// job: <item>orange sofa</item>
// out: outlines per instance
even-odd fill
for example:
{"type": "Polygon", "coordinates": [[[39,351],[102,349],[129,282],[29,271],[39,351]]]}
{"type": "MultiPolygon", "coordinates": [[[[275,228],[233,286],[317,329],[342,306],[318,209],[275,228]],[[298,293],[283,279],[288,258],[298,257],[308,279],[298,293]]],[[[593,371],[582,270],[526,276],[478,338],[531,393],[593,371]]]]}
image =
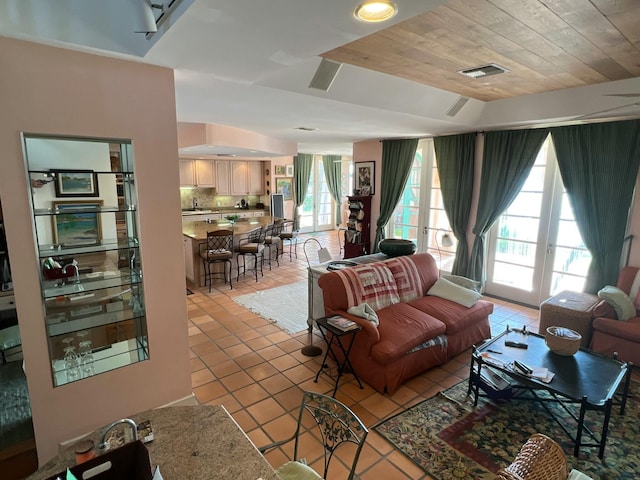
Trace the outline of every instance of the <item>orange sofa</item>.
{"type": "Polygon", "coordinates": [[[471,307],[438,296],[426,294],[439,279],[439,272],[433,257],[426,253],[397,257],[387,260],[327,273],[319,278],[318,282],[323,291],[326,316],[339,315],[357,322],[362,328],[356,335],[350,355],[350,360],[359,377],[378,391],[392,393],[407,380],[435,366],[446,363],[449,359],[477,343],[491,336],[488,318],[493,311],[493,303],[478,299],[471,307]],[[351,307],[356,307],[364,303],[373,306],[379,321],[377,327],[373,322],[346,312],[351,307]]]}
{"type": "MultiPolygon", "coordinates": [[[[593,333],[591,344],[592,350],[610,356],[617,352],[620,361],[631,362],[635,365],[640,365],[640,311],[636,310],[636,315],[625,321],[618,320],[614,308],[603,300],[594,310],[594,318],[592,323],[593,333]]],[[[627,266],[620,271],[616,286],[627,294],[629,294],[639,268],[627,266]]],[[[633,302],[636,299],[629,299],[633,302]]]]}

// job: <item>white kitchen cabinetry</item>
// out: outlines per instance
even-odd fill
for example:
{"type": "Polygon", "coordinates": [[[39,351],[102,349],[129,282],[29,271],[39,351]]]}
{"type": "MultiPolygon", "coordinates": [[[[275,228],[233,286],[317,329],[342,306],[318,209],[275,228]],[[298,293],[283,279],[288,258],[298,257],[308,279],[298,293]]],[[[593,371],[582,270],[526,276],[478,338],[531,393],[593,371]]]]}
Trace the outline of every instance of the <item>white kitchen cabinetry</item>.
{"type": "Polygon", "coordinates": [[[253,217],[263,217],[265,216],[265,212],[263,211],[256,211],[254,212],[253,213],[253,217]]]}
{"type": "Polygon", "coordinates": [[[195,160],[187,160],[179,159],[179,169],[180,187],[196,187],[195,160]]]}
{"type": "Polygon", "coordinates": [[[231,195],[231,168],[230,161],[226,160],[215,160],[216,180],[216,193],[219,195],[231,195]]]}
{"type": "Polygon", "coordinates": [[[215,169],[216,171],[215,161],[211,160],[196,160],[196,182],[198,187],[209,187],[211,188],[216,187],[216,180],[215,169]]]}

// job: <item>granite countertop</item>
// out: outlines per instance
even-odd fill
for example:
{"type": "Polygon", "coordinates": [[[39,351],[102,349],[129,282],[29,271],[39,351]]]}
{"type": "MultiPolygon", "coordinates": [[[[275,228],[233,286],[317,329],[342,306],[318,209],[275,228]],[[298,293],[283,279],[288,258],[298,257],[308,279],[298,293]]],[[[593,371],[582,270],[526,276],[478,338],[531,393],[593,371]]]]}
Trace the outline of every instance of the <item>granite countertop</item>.
{"type": "MultiPolygon", "coordinates": [[[[276,480],[280,478],[225,409],[221,406],[200,405],[183,407],[168,407],[150,410],[130,417],[137,423],[147,420],[151,421],[154,433],[154,440],[145,444],[149,452],[152,470],[159,464],[163,480],[201,480],[205,479],[228,480],[276,480]]],[[[75,464],[73,449],[70,447],[29,476],[27,480],[41,480],[56,474],[75,464]]],[[[102,429],[89,434],[86,438],[90,438],[98,445],[102,429]]]]}
{"type": "Polygon", "coordinates": [[[264,225],[265,226],[273,223],[273,217],[267,216],[259,217],[241,218],[237,220],[233,227],[228,220],[221,220],[208,223],[204,221],[190,221],[182,223],[182,227],[183,235],[196,240],[206,240],[207,232],[228,229],[232,229],[235,235],[243,235],[264,225]]]}
{"type": "Polygon", "coordinates": [[[199,207],[195,210],[191,209],[182,209],[182,215],[193,215],[217,213],[224,214],[231,214],[240,212],[251,211],[267,211],[267,209],[263,208],[250,207],[248,208],[222,207],[199,207]]]}

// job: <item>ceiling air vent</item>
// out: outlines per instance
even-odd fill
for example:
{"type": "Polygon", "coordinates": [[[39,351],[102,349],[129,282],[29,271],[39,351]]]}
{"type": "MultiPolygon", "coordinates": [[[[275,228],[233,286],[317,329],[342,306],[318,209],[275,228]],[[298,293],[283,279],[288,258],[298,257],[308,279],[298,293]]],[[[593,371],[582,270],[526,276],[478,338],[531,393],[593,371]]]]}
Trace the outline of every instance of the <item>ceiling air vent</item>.
{"type": "Polygon", "coordinates": [[[473,78],[480,78],[484,77],[503,73],[508,72],[508,70],[496,64],[489,64],[481,66],[463,70],[459,70],[457,73],[473,78]]]}
{"type": "Polygon", "coordinates": [[[294,128],[297,130],[304,131],[315,131],[319,129],[310,127],[305,127],[301,126],[303,127],[298,127],[294,128]]]}

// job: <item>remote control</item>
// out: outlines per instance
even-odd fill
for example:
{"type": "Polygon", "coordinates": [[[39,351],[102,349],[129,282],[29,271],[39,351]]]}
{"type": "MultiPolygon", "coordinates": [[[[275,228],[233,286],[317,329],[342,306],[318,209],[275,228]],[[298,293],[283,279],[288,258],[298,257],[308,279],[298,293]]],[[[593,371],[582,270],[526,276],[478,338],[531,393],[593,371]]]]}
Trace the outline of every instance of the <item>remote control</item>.
{"type": "Polygon", "coordinates": [[[519,370],[525,374],[530,375],[534,372],[531,368],[524,364],[516,360],[514,362],[514,366],[519,370]]]}
{"type": "Polygon", "coordinates": [[[505,346],[506,346],[523,349],[528,349],[528,345],[526,343],[516,342],[508,340],[505,341],[505,346]]]}

